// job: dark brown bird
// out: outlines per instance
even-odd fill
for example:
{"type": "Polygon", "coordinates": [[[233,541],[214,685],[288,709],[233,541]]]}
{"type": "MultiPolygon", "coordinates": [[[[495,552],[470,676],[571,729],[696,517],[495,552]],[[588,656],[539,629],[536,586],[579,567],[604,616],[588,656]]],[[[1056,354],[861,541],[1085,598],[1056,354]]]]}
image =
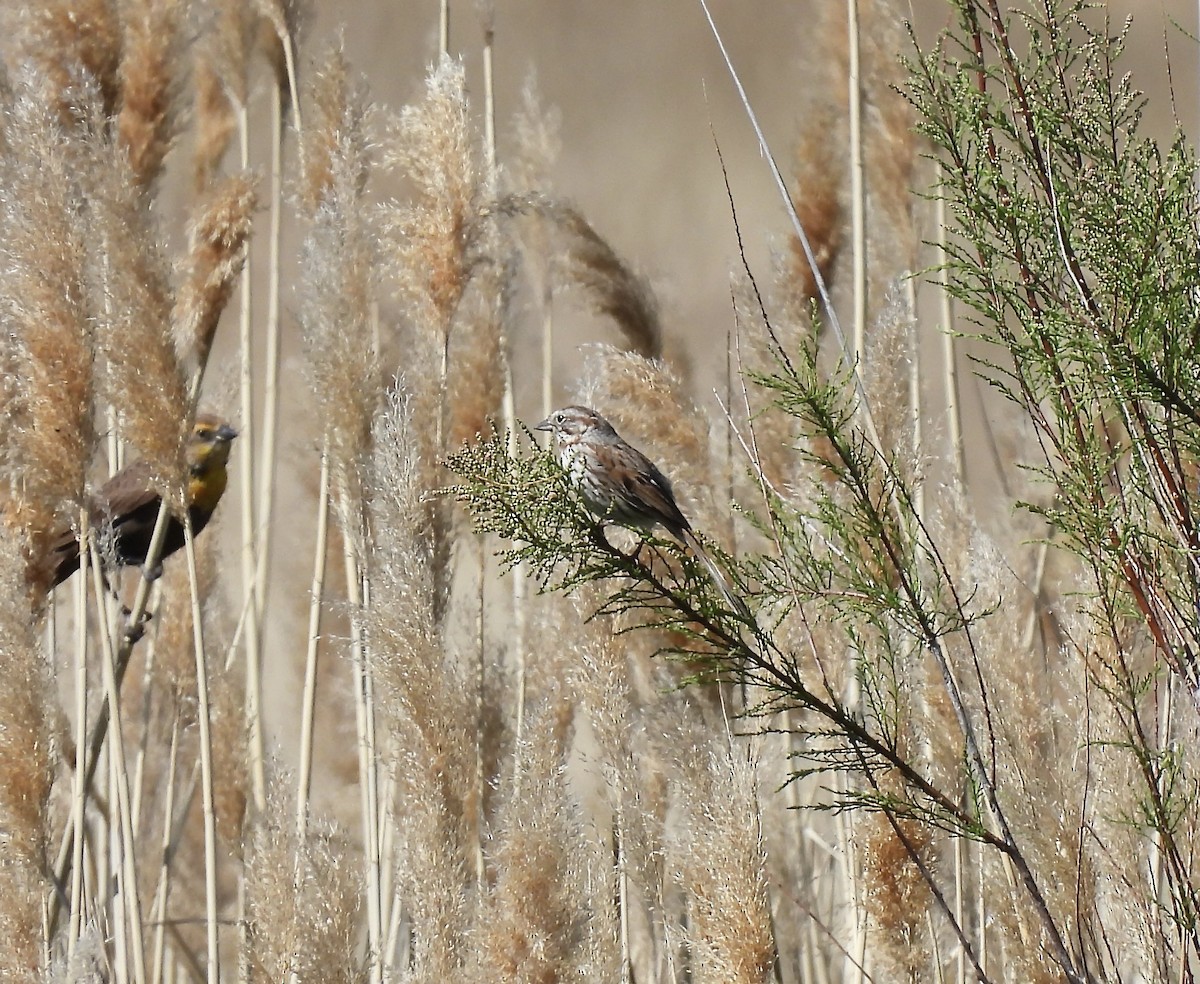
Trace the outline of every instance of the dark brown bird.
{"type": "MultiPolygon", "coordinates": [[[[144,565],[162,499],[154,487],[150,466],[145,461],[135,461],[113,476],[96,493],[88,507],[94,534],[100,537],[102,555],[119,566],[144,565]]],[[[200,534],[213,514],[227,486],[227,465],[232,441],[238,434],[227,422],[215,415],[204,413],[197,416],[186,450],[189,473],[187,492],[188,510],[194,534],[200,534]]],[[[67,531],[51,545],[49,565],[54,569],[53,586],[60,584],[79,568],[79,545],[74,531],[67,531]]],[[[184,525],[176,516],[170,516],[161,557],[165,558],[182,548],[185,542],[184,525]]]]}

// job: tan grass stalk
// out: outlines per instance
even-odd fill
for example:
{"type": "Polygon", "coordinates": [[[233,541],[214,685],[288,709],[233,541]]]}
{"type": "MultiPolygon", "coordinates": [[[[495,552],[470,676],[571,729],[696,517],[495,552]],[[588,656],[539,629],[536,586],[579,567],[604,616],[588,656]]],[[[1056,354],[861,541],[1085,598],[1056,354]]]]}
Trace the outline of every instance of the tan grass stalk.
{"type": "MultiPolygon", "coordinates": [[[[829,138],[841,124],[842,114],[831,105],[818,103],[805,117],[804,128],[799,135],[795,151],[795,190],[793,197],[799,219],[808,236],[820,274],[826,282],[831,282],[834,267],[842,250],[844,215],[841,197],[840,176],[843,172],[840,141],[829,138]]],[[[786,292],[794,298],[795,308],[806,316],[812,303],[819,295],[815,278],[798,238],[792,237],[789,242],[791,254],[790,281],[798,286],[786,292]]]]}
{"type": "Polygon", "coordinates": [[[161,174],[166,156],[174,141],[177,127],[177,90],[180,85],[175,73],[180,58],[181,32],[186,11],[184,0],[123,0],[121,9],[124,37],[121,65],[121,102],[117,122],[119,136],[128,154],[136,184],[143,191],[150,190],[161,174]]]}
{"type": "Polygon", "coordinates": [[[171,862],[173,853],[174,811],[179,744],[179,716],[173,716],[162,805],[163,821],[158,878],[152,909],[152,922],[154,930],[151,964],[151,984],[163,984],[166,952],[165,940],[167,908],[171,890],[173,869],[171,862]]]}
{"type": "MultiPolygon", "coordinates": [[[[478,215],[481,192],[468,121],[464,71],[461,64],[445,56],[427,79],[425,99],[404,108],[391,129],[383,161],[407,177],[414,191],[408,204],[389,209],[384,215],[395,250],[396,290],[417,329],[421,347],[435,347],[440,361],[439,377],[444,392],[448,381],[450,350],[456,315],[479,257],[472,247],[480,229],[478,215]]],[[[438,454],[446,446],[445,395],[440,395],[442,405],[436,428],[438,454]]]]}
{"type": "Polygon", "coordinates": [[[219,173],[221,162],[245,113],[251,34],[254,23],[249,5],[242,0],[216,0],[207,9],[208,29],[202,31],[194,47],[195,57],[192,78],[195,139],[194,162],[194,188],[199,195],[207,192],[219,173]]]}
{"type": "MultiPolygon", "coordinates": [[[[297,131],[303,133],[302,117],[296,59],[296,39],[299,32],[300,0],[253,0],[256,8],[272,29],[276,46],[267,51],[268,57],[275,65],[279,88],[286,84],[290,97],[290,105],[297,131]]],[[[301,145],[301,166],[303,169],[303,145],[301,145]]]]}
{"type": "Polygon", "coordinates": [[[45,961],[42,901],[47,888],[46,849],[50,818],[48,806],[58,755],[52,733],[54,698],[46,661],[40,649],[38,628],[24,603],[24,560],[19,536],[0,527],[0,651],[0,665],[4,666],[5,680],[0,690],[0,856],[0,930],[6,943],[0,950],[0,975],[16,984],[40,984],[45,961]]]}
{"type": "Polygon", "coordinates": [[[37,66],[44,88],[45,105],[53,106],[64,123],[75,118],[76,93],[83,76],[92,80],[98,89],[103,116],[110,117],[116,112],[121,90],[120,68],[122,47],[121,21],[114,0],[47,0],[43,3],[17,6],[16,51],[37,66]]]}
{"type": "MultiPolygon", "coordinates": [[[[512,159],[506,166],[507,184],[517,196],[529,197],[550,185],[550,175],[560,150],[559,115],[540,106],[533,78],[529,78],[522,89],[522,103],[511,126],[516,144],[512,159]]],[[[553,366],[554,347],[553,296],[554,277],[549,268],[555,262],[556,254],[549,246],[545,222],[533,222],[522,234],[526,271],[533,283],[533,291],[541,306],[541,417],[546,417],[554,409],[553,366]]]]}
{"type": "Polygon", "coordinates": [[[185,550],[192,607],[193,646],[195,658],[197,713],[204,829],[205,887],[205,917],[207,948],[207,984],[220,984],[220,966],[218,904],[215,786],[211,729],[211,709],[205,653],[202,612],[199,595],[194,537],[190,517],[186,511],[183,515],[185,538],[185,550]]]}
{"type": "MultiPolygon", "coordinates": [[[[383,160],[406,178],[412,191],[406,204],[392,203],[384,212],[384,228],[395,265],[392,272],[396,293],[413,327],[409,382],[414,392],[414,413],[429,424],[412,432],[421,449],[418,460],[425,473],[422,482],[427,490],[441,485],[440,459],[448,447],[451,405],[448,395],[452,341],[457,330],[460,304],[480,263],[495,261],[487,255],[483,235],[488,226],[480,214],[481,187],[468,114],[463,66],[445,57],[427,78],[424,99],[403,109],[388,131],[383,160]]],[[[435,617],[439,622],[450,590],[450,506],[439,500],[426,505],[424,510],[434,538],[435,617]]]]}
{"type": "MultiPolygon", "coordinates": [[[[266,605],[266,578],[270,567],[273,526],[270,517],[278,471],[276,448],[278,435],[280,350],[281,329],[280,302],[282,247],[284,107],[282,90],[275,86],[271,103],[271,190],[269,211],[267,320],[264,365],[262,437],[258,458],[259,482],[257,506],[256,579],[256,604],[260,609],[266,605]]],[[[249,306],[249,277],[245,281],[249,306]]],[[[248,140],[248,132],[244,130],[242,136],[248,140]]]]}
{"type": "Polygon", "coordinates": [[[847,0],[848,26],[847,42],[848,56],[849,155],[851,178],[852,281],[854,290],[853,324],[854,338],[852,351],[856,360],[862,365],[866,358],[867,304],[867,249],[866,216],[867,210],[862,119],[862,86],[860,64],[860,37],[858,0],[847,0]]]}
{"type": "Polygon", "coordinates": [[[965,458],[960,403],[957,350],[954,328],[953,298],[950,293],[950,272],[948,266],[946,206],[944,197],[939,195],[936,204],[937,237],[941,310],[941,329],[943,372],[943,382],[950,447],[955,477],[960,488],[966,490],[965,458]]]}
{"type": "Polygon", "coordinates": [[[533,216],[545,222],[554,234],[554,246],[560,253],[559,261],[552,268],[554,274],[584,292],[597,312],[610,318],[621,332],[629,349],[647,358],[656,358],[662,354],[663,340],[657,301],[649,282],[629,266],[578,210],[566,203],[535,194],[507,196],[492,207],[498,214],[516,216],[533,216]]]}
{"type": "MultiPolygon", "coordinates": [[[[371,651],[367,645],[361,621],[356,619],[351,628],[350,654],[355,670],[355,705],[358,736],[360,787],[364,833],[363,848],[366,876],[368,975],[372,984],[380,984],[383,979],[382,959],[385,917],[381,865],[381,829],[384,810],[379,791],[379,745],[377,739],[377,722],[375,673],[371,651]]],[[[347,582],[347,601],[352,611],[365,611],[369,606],[352,536],[344,533],[342,541],[347,582]]],[[[354,529],[347,514],[357,511],[351,503],[349,493],[344,493],[339,504],[343,529],[354,529]]]]}
{"type": "Polygon", "coordinates": [[[356,941],[358,916],[353,871],[343,836],[333,831],[310,831],[299,837],[287,821],[280,787],[272,785],[269,807],[256,821],[250,837],[245,876],[247,891],[247,944],[241,956],[242,978],[247,984],[281,984],[291,979],[348,984],[361,980],[356,941]]]}
{"type": "Polygon", "coordinates": [[[171,316],[181,351],[186,352],[196,367],[206,363],[218,323],[231,295],[245,258],[252,229],[252,217],[257,204],[256,179],[249,175],[232,175],[216,186],[195,212],[189,230],[189,252],[171,316]]]}
{"type": "Polygon", "coordinates": [[[928,829],[909,822],[900,822],[906,845],[882,814],[860,817],[856,823],[856,841],[860,844],[865,889],[863,900],[875,931],[872,935],[872,966],[890,980],[916,982],[929,980],[932,956],[927,928],[932,901],[928,885],[920,873],[909,852],[910,847],[915,847],[926,866],[932,861],[936,847],[928,829]]]}
{"type": "MultiPolygon", "coordinates": [[[[376,288],[376,233],[363,196],[370,166],[363,91],[345,84],[342,56],[336,49],[328,60],[314,104],[325,107],[318,116],[323,124],[311,139],[313,164],[305,166],[302,186],[311,223],[302,258],[304,273],[301,318],[308,348],[308,370],[315,392],[317,417],[323,424],[334,482],[335,498],[341,498],[358,470],[360,458],[369,444],[371,424],[380,394],[377,355],[372,345],[371,310],[376,288]]],[[[345,534],[357,536],[352,528],[345,534]]]]}
{"type": "Polygon", "coordinates": [[[380,860],[383,805],[380,800],[373,648],[365,638],[359,614],[369,599],[370,585],[364,582],[367,561],[360,467],[371,446],[371,426],[380,397],[378,358],[373,345],[373,303],[376,286],[376,233],[363,196],[370,168],[364,96],[360,87],[347,83],[343,54],[335,48],[327,59],[313,98],[320,124],[308,140],[314,151],[302,170],[302,189],[311,221],[303,256],[306,279],[301,315],[310,354],[308,366],[322,428],[332,498],[341,529],[351,631],[350,654],[354,666],[368,947],[367,975],[372,982],[381,981],[385,918],[380,860]]]}
{"type": "Polygon", "coordinates": [[[313,739],[316,707],[321,616],[321,601],[324,588],[328,540],[329,490],[329,474],[328,455],[323,452],[321,456],[319,484],[317,495],[317,517],[313,575],[310,594],[303,694],[302,699],[296,822],[297,837],[302,840],[307,827],[312,779],[313,739]]]}
{"type": "MultiPolygon", "coordinates": [[[[81,575],[76,578],[75,604],[76,634],[74,652],[75,723],[74,730],[75,755],[71,810],[71,828],[74,839],[71,855],[70,915],[67,943],[68,960],[73,956],[81,936],[83,913],[83,854],[86,829],[88,790],[86,780],[88,765],[88,718],[89,692],[87,668],[88,637],[88,577],[81,575]]],[[[79,519],[80,557],[89,556],[89,520],[85,509],[81,508],[79,519]]]]}
{"type": "Polygon", "coordinates": [[[686,897],[689,917],[684,933],[688,946],[693,979],[698,982],[762,984],[771,973],[776,959],[767,894],[767,862],[762,841],[762,822],[755,790],[755,767],[738,753],[715,747],[706,752],[699,747],[690,751],[702,757],[697,763],[683,762],[678,789],[684,813],[678,828],[672,832],[674,864],[686,897]]]}
{"type": "Polygon", "coordinates": [[[370,571],[372,606],[363,613],[365,632],[371,641],[380,698],[380,724],[391,737],[398,794],[398,856],[409,858],[400,873],[400,887],[412,919],[414,974],[417,980],[437,981],[455,976],[465,957],[466,897],[476,805],[474,738],[463,723],[474,719],[469,672],[456,653],[443,644],[437,616],[434,533],[429,530],[422,501],[427,470],[421,459],[423,442],[417,433],[429,424],[415,413],[416,402],[396,394],[377,425],[372,466],[365,480],[373,542],[370,571]]]}
{"type": "Polygon", "coordinates": [[[537,713],[532,716],[527,739],[518,743],[517,756],[522,762],[513,770],[520,780],[511,782],[509,797],[496,818],[497,836],[489,858],[496,877],[482,904],[476,941],[479,976],[502,982],[583,980],[589,913],[582,876],[586,850],[575,822],[574,804],[568,790],[565,769],[568,733],[562,724],[570,718],[557,706],[565,697],[565,693],[546,693],[537,713]]]}
{"type": "Polygon", "coordinates": [[[8,326],[11,366],[15,374],[5,412],[10,441],[5,502],[5,523],[25,531],[31,565],[28,574],[34,599],[44,595],[54,571],[41,560],[54,534],[74,521],[83,502],[86,472],[96,442],[92,423],[94,343],[91,296],[87,282],[87,230],[79,218],[83,207],[75,177],[87,152],[84,144],[60,130],[51,110],[40,105],[33,90],[19,91],[4,118],[5,139],[19,151],[5,159],[0,175],[4,193],[2,214],[5,233],[0,246],[0,305],[8,326]]]}
{"type": "MultiPolygon", "coordinates": [[[[121,944],[127,943],[133,966],[133,980],[139,984],[146,983],[145,951],[140,896],[136,863],[136,848],[121,706],[116,668],[116,653],[110,624],[104,624],[100,631],[102,680],[111,727],[108,745],[111,781],[110,790],[110,810],[115,809],[118,816],[108,818],[120,845],[116,853],[120,861],[119,869],[113,873],[120,887],[118,893],[124,904],[123,921],[129,934],[118,937],[121,944]]],[[[101,556],[94,539],[90,542],[91,556],[91,575],[95,597],[105,599],[101,556]]]]}
{"type": "Polygon", "coordinates": [[[103,387],[105,402],[119,410],[122,436],[152,468],[159,481],[169,486],[169,500],[181,503],[184,446],[189,426],[189,405],[185,377],[170,330],[172,298],[166,261],[157,243],[159,238],[126,155],[114,148],[99,148],[94,156],[90,189],[95,222],[93,241],[92,276],[105,298],[96,335],[97,345],[104,358],[103,387]]]}

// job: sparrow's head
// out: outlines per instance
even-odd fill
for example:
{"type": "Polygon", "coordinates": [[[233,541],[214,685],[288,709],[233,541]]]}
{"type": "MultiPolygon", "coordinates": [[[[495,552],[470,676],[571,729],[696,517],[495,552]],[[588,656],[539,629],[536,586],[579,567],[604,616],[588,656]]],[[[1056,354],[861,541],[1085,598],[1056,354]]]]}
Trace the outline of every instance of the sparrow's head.
{"type": "Polygon", "coordinates": [[[593,409],[576,405],[571,405],[555,411],[535,427],[536,430],[552,433],[560,444],[574,442],[594,431],[606,434],[615,433],[608,421],[593,409]]]}

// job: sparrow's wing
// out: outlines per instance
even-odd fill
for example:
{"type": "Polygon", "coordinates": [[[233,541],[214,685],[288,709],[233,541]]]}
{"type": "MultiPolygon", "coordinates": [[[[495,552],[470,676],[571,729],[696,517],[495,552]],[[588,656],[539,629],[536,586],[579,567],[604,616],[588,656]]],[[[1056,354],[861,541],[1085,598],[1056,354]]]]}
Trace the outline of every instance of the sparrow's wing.
{"type": "Polygon", "coordinates": [[[619,479],[623,497],[633,511],[651,515],[672,534],[679,535],[682,531],[690,529],[690,525],[677,505],[670,482],[655,465],[638,452],[634,451],[638,459],[636,466],[623,469],[619,479]]]}

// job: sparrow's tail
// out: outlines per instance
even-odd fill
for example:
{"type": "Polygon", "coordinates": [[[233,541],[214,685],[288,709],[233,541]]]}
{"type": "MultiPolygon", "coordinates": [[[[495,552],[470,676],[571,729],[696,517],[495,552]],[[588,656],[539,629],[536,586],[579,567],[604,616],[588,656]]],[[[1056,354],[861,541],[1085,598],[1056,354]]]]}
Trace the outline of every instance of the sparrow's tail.
{"type": "Polygon", "coordinates": [[[727,602],[746,620],[753,623],[753,617],[745,601],[734,592],[727,578],[714,561],[696,534],[689,528],[684,528],[680,533],[680,538],[704,564],[711,578],[727,602]]]}

